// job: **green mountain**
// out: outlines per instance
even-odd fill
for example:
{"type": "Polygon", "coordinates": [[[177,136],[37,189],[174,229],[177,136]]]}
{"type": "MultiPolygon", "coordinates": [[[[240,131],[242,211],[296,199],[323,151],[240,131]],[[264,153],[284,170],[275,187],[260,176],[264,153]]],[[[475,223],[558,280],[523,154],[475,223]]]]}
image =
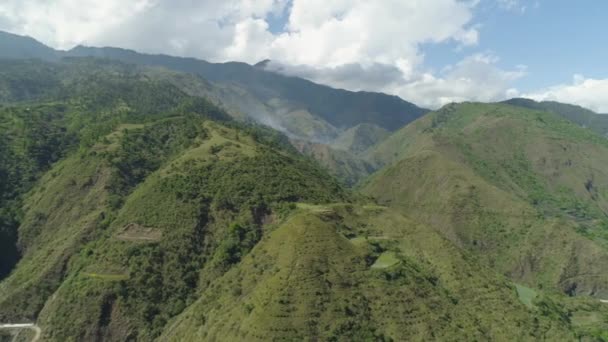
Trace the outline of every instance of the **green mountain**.
{"type": "MultiPolygon", "coordinates": [[[[36,322],[44,341],[211,341],[223,340],[418,341],[437,340],[608,341],[608,306],[599,300],[608,298],[608,139],[551,112],[504,104],[464,104],[448,106],[420,118],[391,134],[388,122],[408,122],[389,108],[404,108],[403,101],[378,94],[344,92],[268,72],[242,64],[215,65],[196,60],[144,55],[117,49],[79,49],[134,59],[129,64],[109,58],[83,57],[52,58],[27,52],[0,63],[0,323],[36,322]],[[245,109],[273,114],[265,121],[245,109]]],[[[0,328],[0,341],[14,338],[0,328]]]]}
{"type": "MultiPolygon", "coordinates": [[[[242,63],[224,63],[216,64],[191,58],[182,58],[163,55],[140,54],[134,51],[114,48],[95,48],[79,46],[69,51],[56,51],[28,37],[22,37],[0,31],[0,50],[6,51],[0,58],[25,59],[35,59],[56,62],[62,58],[93,57],[113,60],[135,65],[149,77],[170,82],[188,95],[207,98],[239,120],[257,122],[281,131],[294,139],[316,144],[329,144],[338,138],[336,149],[346,149],[353,152],[383,139],[389,131],[397,129],[416,119],[428,111],[393,96],[378,93],[345,91],[324,86],[296,77],[290,77],[264,70],[260,65],[253,66],[242,63]]],[[[57,86],[61,76],[53,75],[55,66],[34,64],[25,75],[1,75],[0,96],[4,102],[37,98],[57,86]],[[38,80],[47,80],[49,84],[41,84],[38,80]]],[[[344,183],[351,184],[354,178],[347,176],[353,173],[348,164],[325,163],[326,159],[319,159],[321,163],[344,183]]]]}
{"type": "MultiPolygon", "coordinates": [[[[157,335],[167,319],[184,308],[195,293],[197,284],[205,284],[198,274],[219,275],[242,257],[262,236],[264,225],[290,210],[288,203],[344,201],[350,196],[330,177],[296,154],[285,139],[273,132],[232,122],[226,114],[205,100],[190,97],[168,83],[159,83],[104,68],[103,63],[80,81],[69,82],[59,93],[69,92],[71,96],[48,102],[26,103],[3,108],[1,113],[6,163],[1,164],[10,181],[4,184],[2,207],[12,224],[9,228],[18,226],[18,244],[21,258],[10,274],[0,285],[0,321],[38,318],[45,331],[44,338],[61,340],[78,337],[88,339],[102,333],[106,301],[122,300],[129,319],[119,320],[116,324],[128,324],[132,318],[140,339],[157,335]]],[[[90,69],[95,63],[85,60],[90,69]]]]}
{"type": "MultiPolygon", "coordinates": [[[[605,232],[608,209],[608,172],[601,166],[608,161],[608,140],[575,125],[551,113],[528,110],[506,105],[463,104],[447,106],[405,128],[375,148],[373,159],[386,161],[390,166],[371,178],[365,190],[395,203],[401,203],[422,217],[432,214],[432,218],[447,224],[442,226],[455,242],[474,250],[480,249],[485,257],[513,247],[520,253],[522,249],[522,239],[537,228],[524,229],[530,225],[550,223],[572,241],[579,241],[587,247],[571,256],[579,259],[565,258],[542,286],[598,296],[608,296],[608,278],[604,277],[603,262],[607,242],[605,232]],[[494,220],[496,225],[494,230],[486,229],[494,220]],[[392,189],[382,187],[383,182],[391,183],[392,189]],[[582,254],[590,257],[584,266],[582,254]],[[517,227],[524,234],[512,234],[517,227]],[[500,248],[496,243],[504,233],[500,248]],[[438,220],[444,214],[447,221],[438,220]],[[458,231],[459,227],[468,231],[458,231]],[[472,230],[476,225],[479,231],[472,230]]],[[[523,280],[533,269],[519,269],[521,259],[504,265],[506,273],[520,271],[523,280]]],[[[493,263],[504,263],[509,259],[500,254],[488,260],[493,263]]],[[[535,262],[542,262],[543,258],[535,257],[535,262]]]]}
{"type": "MultiPolygon", "coordinates": [[[[562,298],[515,286],[509,278],[492,268],[474,252],[445,237],[441,231],[402,214],[402,210],[373,204],[370,200],[347,190],[314,163],[298,154],[285,135],[264,127],[240,123],[209,101],[189,95],[174,84],[187,76],[85,57],[54,64],[15,61],[4,72],[14,75],[33,75],[26,70],[47,70],[59,86],[19,102],[14,98],[0,109],[2,173],[9,181],[2,184],[2,228],[18,247],[0,283],[0,322],[36,321],[45,340],[150,340],[187,341],[228,339],[245,340],[427,340],[431,339],[484,340],[573,340],[578,336],[595,334],[596,322],[584,331],[569,318],[572,312],[600,316],[605,314],[590,301],[563,304],[562,298]]],[[[48,82],[40,72],[40,83],[48,82]]]]}
{"type": "MultiPolygon", "coordinates": [[[[90,56],[114,59],[133,64],[159,66],[178,71],[197,74],[212,82],[227,85],[235,85],[249,92],[263,104],[278,99],[287,103],[280,106],[279,110],[306,110],[339,129],[347,129],[362,123],[372,123],[389,130],[401,127],[424,114],[427,110],[419,108],[397,97],[378,93],[362,92],[352,92],[330,88],[296,77],[289,77],[242,63],[232,63],[214,64],[199,60],[158,55],[139,54],[133,51],[113,48],[93,48],[79,46],[68,52],[67,56],[90,56]]],[[[270,116],[277,116],[276,112],[270,116]]]]}
{"type": "Polygon", "coordinates": [[[3,46],[0,50],[0,58],[27,59],[31,58],[45,60],[58,60],[60,53],[31,38],[17,35],[6,32],[0,31],[0,46],[3,46]]]}
{"type": "Polygon", "coordinates": [[[380,165],[389,165],[371,177],[362,188],[363,192],[376,198],[379,202],[431,227],[458,246],[472,253],[484,264],[507,276],[517,283],[550,293],[571,296],[592,296],[600,300],[608,297],[608,219],[608,174],[603,166],[608,160],[608,140],[576,125],[553,113],[530,110],[508,105],[467,103],[447,106],[407,126],[370,151],[368,157],[380,165]]]}
{"type": "Polygon", "coordinates": [[[551,101],[537,102],[529,99],[515,98],[517,99],[506,100],[504,103],[531,109],[553,112],[581,126],[592,130],[604,136],[608,136],[608,116],[596,113],[590,110],[579,106],[551,101]]]}
{"type": "Polygon", "coordinates": [[[299,78],[285,76],[243,63],[223,63],[217,64],[191,58],[184,58],[161,55],[140,54],[134,51],[115,48],[96,48],[79,46],[69,51],[55,51],[28,37],[23,37],[0,31],[0,58],[17,58],[24,59],[33,58],[54,61],[60,57],[94,57],[111,59],[137,65],[163,67],[170,70],[198,75],[222,88],[246,94],[257,101],[257,106],[251,107],[247,101],[237,101],[235,96],[229,104],[265,124],[274,124],[278,129],[283,128],[280,121],[289,121],[289,118],[281,118],[282,115],[304,110],[317,119],[325,121],[337,129],[344,130],[362,123],[371,123],[388,130],[399,128],[424,114],[427,110],[420,108],[397,97],[378,93],[345,91],[324,86],[299,78]]]}

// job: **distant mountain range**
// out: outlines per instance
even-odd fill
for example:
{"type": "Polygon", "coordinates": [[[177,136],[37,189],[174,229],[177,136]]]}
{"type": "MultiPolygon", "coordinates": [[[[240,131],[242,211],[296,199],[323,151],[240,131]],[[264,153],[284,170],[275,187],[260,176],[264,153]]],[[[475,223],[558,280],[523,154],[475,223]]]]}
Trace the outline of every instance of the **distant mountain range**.
{"type": "MultiPolygon", "coordinates": [[[[221,87],[232,89],[236,92],[246,92],[245,97],[253,97],[260,103],[252,110],[250,103],[233,101],[234,109],[245,112],[264,123],[281,128],[284,124],[283,116],[298,111],[304,111],[338,130],[344,130],[362,123],[373,124],[391,131],[397,129],[421,116],[428,111],[394,96],[370,92],[353,92],[331,88],[299,78],[285,76],[243,63],[234,62],[226,63],[210,63],[202,60],[161,55],[140,54],[134,51],[116,48],[98,48],[78,46],[68,51],[60,51],[52,49],[31,38],[0,32],[0,57],[9,58],[36,58],[49,61],[56,61],[63,57],[90,57],[107,58],[133,64],[151,66],[160,66],[171,70],[196,74],[221,87]]],[[[319,140],[336,137],[332,135],[328,137],[315,137],[319,140]]],[[[287,133],[300,134],[287,129],[287,133]]]]}

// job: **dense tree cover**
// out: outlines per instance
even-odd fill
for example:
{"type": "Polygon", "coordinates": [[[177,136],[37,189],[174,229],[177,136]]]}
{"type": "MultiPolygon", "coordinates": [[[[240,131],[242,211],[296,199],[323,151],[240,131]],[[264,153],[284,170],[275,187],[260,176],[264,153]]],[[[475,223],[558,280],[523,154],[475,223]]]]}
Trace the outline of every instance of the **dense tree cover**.
{"type": "MultiPolygon", "coordinates": [[[[188,96],[169,83],[152,81],[140,75],[131,67],[118,63],[88,59],[67,60],[62,64],[51,64],[33,61],[0,60],[0,103],[6,103],[0,110],[0,234],[2,238],[0,278],[7,274],[18,258],[16,230],[19,224],[22,197],[54,162],[79,149],[85,151],[121,124],[130,123],[145,123],[163,118],[185,114],[223,121],[230,119],[225,112],[205,99],[188,96]]],[[[153,159],[159,157],[151,151],[146,156],[140,155],[140,160],[150,157],[146,162],[153,164],[153,159]]],[[[139,138],[136,133],[126,144],[139,138]]],[[[136,179],[143,175],[130,175],[136,179]]]]}
{"type": "Polygon", "coordinates": [[[183,157],[212,137],[199,117],[180,117],[158,121],[139,129],[125,130],[118,149],[106,155],[114,170],[110,190],[113,194],[111,206],[117,211],[123,205],[128,206],[122,211],[129,211],[133,203],[125,204],[134,188],[138,188],[135,198],[143,191],[149,204],[139,202],[137,211],[146,211],[144,222],[157,225],[170,225],[171,229],[163,229],[163,239],[157,244],[128,247],[123,258],[128,265],[129,280],[122,282],[120,291],[117,295],[129,312],[141,322],[140,339],[159,335],[169,319],[179,313],[196,299],[197,290],[205,287],[208,282],[227,271],[244,257],[262,237],[264,221],[270,215],[279,215],[289,208],[289,203],[301,201],[320,203],[347,200],[349,196],[336,181],[305,159],[280,146],[282,140],[275,135],[266,135],[264,129],[233,124],[223,126],[231,130],[227,134],[237,140],[219,145],[211,145],[208,151],[180,163],[183,157]],[[156,218],[166,200],[179,206],[178,212],[170,215],[183,215],[189,219],[164,218],[156,218]],[[158,170],[164,175],[159,180],[150,174],[158,170]],[[238,150],[255,147],[250,156],[238,150]],[[250,140],[255,146],[237,144],[250,140]]]}
{"type": "Polygon", "coordinates": [[[53,65],[34,61],[26,61],[4,60],[0,60],[0,103],[15,103],[23,101],[37,100],[43,98],[49,98],[61,85],[57,67],[53,65]]]}
{"type": "MultiPolygon", "coordinates": [[[[108,194],[107,208],[93,208],[102,211],[94,223],[97,227],[82,243],[92,239],[71,262],[70,269],[116,268],[128,275],[116,285],[106,288],[88,278],[68,277],[67,282],[77,287],[71,294],[73,303],[80,303],[88,310],[95,310],[94,301],[105,307],[117,301],[132,319],[141,339],[158,336],[167,322],[195,300],[199,290],[240,261],[263,236],[263,227],[270,216],[279,216],[293,209],[293,202],[304,201],[318,203],[346,200],[350,197],[335,180],[308,160],[298,155],[285,136],[267,127],[231,121],[224,111],[205,99],[188,96],[169,83],[149,79],[135,69],[116,63],[91,59],[78,59],[42,68],[36,63],[10,63],[4,71],[19,78],[36,68],[45,69],[34,73],[41,79],[60,78],[61,84],[49,92],[28,83],[28,90],[12,96],[0,110],[0,152],[1,197],[3,242],[2,255],[4,276],[18,258],[16,244],[23,200],[31,188],[44,192],[45,188],[35,187],[41,176],[61,159],[88,161],[101,158],[110,171],[105,190],[108,194]],[[119,230],[133,222],[162,231],[162,240],[152,243],[117,246],[112,237],[103,236],[103,231],[119,230]],[[222,123],[212,136],[206,124],[208,120],[222,123]],[[136,201],[139,195],[147,199],[145,203],[136,201]]],[[[78,310],[66,303],[65,310],[54,314],[54,335],[68,337],[84,327],[64,326],[78,310]]],[[[75,186],[75,191],[84,191],[96,181],[74,179],[66,182],[75,186]]],[[[59,283],[54,283],[37,295],[40,306],[59,283]]],[[[43,226],[50,214],[40,208],[39,225],[43,226]]],[[[58,277],[67,277],[66,270],[58,260],[58,277]]],[[[36,240],[31,235],[24,244],[36,240]]],[[[59,170],[53,177],[63,177],[59,170]]]]}

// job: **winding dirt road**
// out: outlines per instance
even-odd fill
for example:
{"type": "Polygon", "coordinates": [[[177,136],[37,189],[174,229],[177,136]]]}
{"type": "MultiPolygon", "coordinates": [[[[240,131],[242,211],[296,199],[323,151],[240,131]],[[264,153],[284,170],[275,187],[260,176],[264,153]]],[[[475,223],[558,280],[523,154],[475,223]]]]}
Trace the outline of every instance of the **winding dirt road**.
{"type": "Polygon", "coordinates": [[[29,329],[34,330],[35,334],[35,335],[31,341],[32,342],[36,342],[39,340],[41,333],[41,329],[36,325],[32,323],[22,323],[20,324],[0,324],[0,329],[29,329]]]}

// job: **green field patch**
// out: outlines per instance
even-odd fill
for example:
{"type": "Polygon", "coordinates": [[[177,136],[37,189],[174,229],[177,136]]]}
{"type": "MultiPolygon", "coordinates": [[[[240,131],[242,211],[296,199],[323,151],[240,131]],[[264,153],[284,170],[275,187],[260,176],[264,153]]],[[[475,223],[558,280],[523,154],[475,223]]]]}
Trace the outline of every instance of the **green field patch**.
{"type": "Polygon", "coordinates": [[[537,293],[536,291],[532,289],[519,284],[515,284],[519,300],[525,305],[531,308],[534,307],[533,302],[533,300],[537,297],[537,293]]]}
{"type": "Polygon", "coordinates": [[[296,205],[298,209],[306,210],[310,211],[314,213],[330,213],[334,211],[330,208],[331,207],[321,205],[317,205],[305,203],[297,203],[296,205]]]}
{"type": "Polygon", "coordinates": [[[371,236],[363,237],[365,236],[361,236],[353,238],[349,240],[353,245],[360,246],[370,242],[380,242],[384,241],[395,240],[395,238],[388,236],[371,236]]]}
{"type": "Polygon", "coordinates": [[[388,209],[389,208],[385,206],[375,205],[365,205],[363,206],[362,206],[364,210],[375,211],[383,211],[388,209]]]}
{"type": "Polygon", "coordinates": [[[96,144],[92,149],[97,152],[108,151],[114,151],[119,147],[121,138],[124,136],[124,132],[130,130],[141,129],[146,126],[143,124],[121,124],[111,133],[106,136],[101,142],[96,144]]]}
{"type": "Polygon", "coordinates": [[[359,246],[363,245],[367,243],[367,238],[365,237],[358,237],[350,239],[350,241],[353,245],[358,246],[359,246]]]}
{"type": "MultiPolygon", "coordinates": [[[[203,140],[198,140],[195,146],[187,150],[175,160],[172,166],[176,167],[193,161],[197,161],[205,163],[214,163],[218,161],[233,161],[242,156],[251,157],[255,157],[257,153],[255,148],[256,142],[252,138],[233,129],[221,127],[211,122],[207,122],[203,125],[209,136],[203,140]]],[[[173,169],[171,166],[162,171],[163,175],[171,174],[173,169]]]]}
{"type": "Polygon", "coordinates": [[[395,265],[399,263],[400,262],[395,253],[396,252],[392,252],[388,251],[390,252],[385,252],[380,255],[380,256],[371,267],[371,268],[376,269],[381,269],[390,267],[395,265]]]}

